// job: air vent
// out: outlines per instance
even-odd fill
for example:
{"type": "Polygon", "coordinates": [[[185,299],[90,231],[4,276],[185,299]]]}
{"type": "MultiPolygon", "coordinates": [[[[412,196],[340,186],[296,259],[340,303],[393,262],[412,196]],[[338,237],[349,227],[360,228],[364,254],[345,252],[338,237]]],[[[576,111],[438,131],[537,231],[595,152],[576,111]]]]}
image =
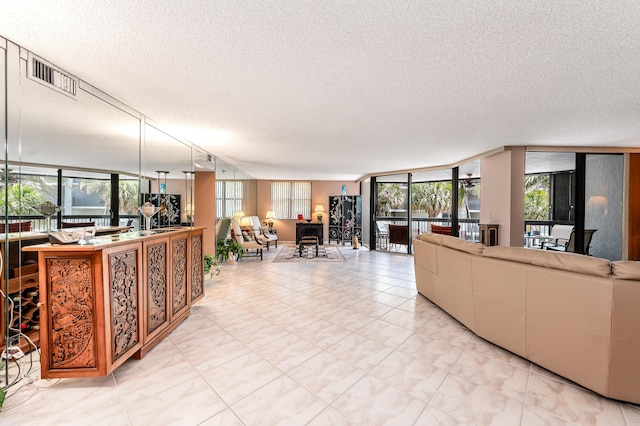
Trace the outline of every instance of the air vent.
{"type": "Polygon", "coordinates": [[[76,98],[78,86],[78,80],[43,60],[33,55],[29,55],[28,60],[28,78],[34,80],[66,95],[76,98]]]}

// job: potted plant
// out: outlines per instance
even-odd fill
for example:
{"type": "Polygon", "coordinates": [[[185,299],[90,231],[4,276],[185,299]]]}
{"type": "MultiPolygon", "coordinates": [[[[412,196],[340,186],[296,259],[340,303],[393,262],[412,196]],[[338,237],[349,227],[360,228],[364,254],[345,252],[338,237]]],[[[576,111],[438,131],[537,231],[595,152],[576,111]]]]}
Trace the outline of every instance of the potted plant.
{"type": "Polygon", "coordinates": [[[220,270],[216,261],[215,260],[214,256],[210,254],[206,254],[204,257],[204,274],[209,276],[209,278],[212,278],[220,274],[220,270]]]}
{"type": "Polygon", "coordinates": [[[223,262],[227,261],[231,258],[235,260],[239,260],[242,256],[244,251],[242,246],[234,239],[225,240],[221,239],[217,241],[216,252],[219,259],[223,262]]]}

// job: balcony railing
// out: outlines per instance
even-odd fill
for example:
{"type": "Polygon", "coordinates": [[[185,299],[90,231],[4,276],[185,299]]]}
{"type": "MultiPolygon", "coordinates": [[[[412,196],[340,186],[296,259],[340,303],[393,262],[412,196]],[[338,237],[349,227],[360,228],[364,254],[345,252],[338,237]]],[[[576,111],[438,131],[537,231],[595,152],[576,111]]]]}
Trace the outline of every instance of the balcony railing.
{"type": "MultiPolygon", "coordinates": [[[[111,219],[109,215],[62,215],[62,221],[67,222],[95,222],[96,227],[109,227],[111,219]]],[[[31,221],[31,232],[47,231],[47,219],[40,215],[26,215],[24,216],[8,216],[9,222],[18,222],[31,221]]],[[[139,229],[140,217],[137,215],[120,215],[120,225],[124,226],[131,221],[131,226],[135,229],[139,229]]],[[[51,217],[51,229],[60,229],[56,216],[51,217]]]]}
{"type": "MultiPolygon", "coordinates": [[[[451,226],[451,219],[447,218],[412,218],[411,235],[415,236],[421,233],[428,232],[431,224],[442,226],[451,226]]],[[[479,219],[459,219],[459,238],[470,241],[479,241],[479,219]]],[[[378,221],[388,224],[407,225],[408,221],[407,217],[379,217],[378,221]]]]}
{"type": "MultiPolygon", "coordinates": [[[[443,226],[451,226],[451,220],[447,218],[413,218],[411,228],[411,235],[414,236],[424,232],[428,232],[431,224],[443,226]]],[[[539,235],[544,236],[549,235],[551,229],[554,224],[568,224],[570,223],[547,220],[527,220],[525,223],[525,234],[530,235],[539,235]]],[[[479,241],[479,219],[459,219],[459,238],[469,241],[479,241]]],[[[378,221],[388,224],[407,225],[408,221],[407,217],[379,217],[378,221]]],[[[523,246],[526,245],[523,238],[523,246]]]]}

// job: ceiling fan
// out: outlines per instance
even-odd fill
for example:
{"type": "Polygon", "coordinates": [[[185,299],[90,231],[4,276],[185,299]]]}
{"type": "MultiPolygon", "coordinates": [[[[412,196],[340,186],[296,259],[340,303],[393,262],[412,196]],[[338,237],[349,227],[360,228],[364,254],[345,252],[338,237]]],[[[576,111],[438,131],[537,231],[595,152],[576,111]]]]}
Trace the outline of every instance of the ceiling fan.
{"type": "Polygon", "coordinates": [[[0,173],[0,186],[4,186],[7,184],[11,185],[15,183],[19,182],[20,178],[19,174],[15,173],[10,169],[7,169],[7,178],[5,182],[5,175],[4,173],[0,173]]]}
{"type": "Polygon", "coordinates": [[[476,184],[476,183],[473,178],[472,180],[472,175],[471,173],[467,173],[467,178],[463,180],[464,187],[468,190],[470,190],[474,188],[476,184]]]}

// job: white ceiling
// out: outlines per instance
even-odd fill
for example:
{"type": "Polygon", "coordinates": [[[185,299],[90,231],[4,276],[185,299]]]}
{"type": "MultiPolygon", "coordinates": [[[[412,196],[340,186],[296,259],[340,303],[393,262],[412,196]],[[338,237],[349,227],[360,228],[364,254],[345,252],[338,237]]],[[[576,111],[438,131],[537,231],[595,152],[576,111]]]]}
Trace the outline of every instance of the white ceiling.
{"type": "Polygon", "coordinates": [[[0,35],[30,50],[152,118],[175,135],[193,142],[257,179],[355,180],[365,174],[451,164],[504,145],[640,146],[640,2],[632,0],[497,1],[335,1],[158,0],[150,2],[87,0],[81,1],[4,1],[0,15],[0,35]]]}

